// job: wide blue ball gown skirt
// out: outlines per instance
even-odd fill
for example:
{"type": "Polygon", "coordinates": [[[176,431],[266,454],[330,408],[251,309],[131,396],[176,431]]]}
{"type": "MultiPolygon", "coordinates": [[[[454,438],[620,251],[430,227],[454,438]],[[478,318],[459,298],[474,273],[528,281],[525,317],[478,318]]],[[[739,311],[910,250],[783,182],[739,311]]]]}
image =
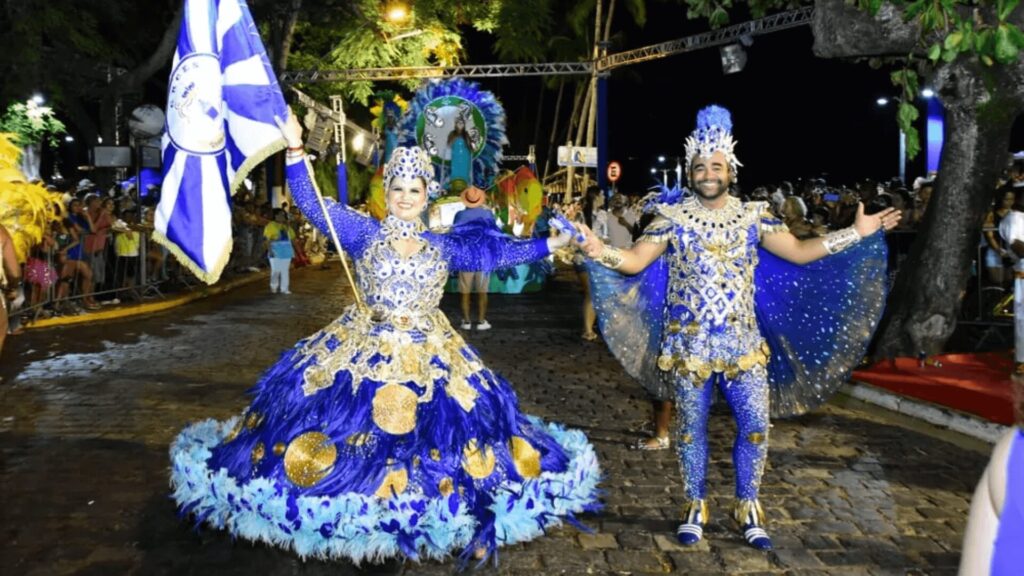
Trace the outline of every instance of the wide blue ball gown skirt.
{"type": "Polygon", "coordinates": [[[301,557],[342,558],[357,562],[395,557],[440,559],[459,551],[465,559],[476,551],[533,539],[563,520],[575,521],[573,515],[598,509],[597,486],[600,474],[595,452],[583,433],[522,414],[510,383],[486,367],[440,311],[382,321],[351,307],[335,322],[283,354],[254,387],[252,404],[240,415],[226,421],[206,420],[183,429],[171,447],[173,496],[183,513],[240,537],[292,549],[301,557]]]}

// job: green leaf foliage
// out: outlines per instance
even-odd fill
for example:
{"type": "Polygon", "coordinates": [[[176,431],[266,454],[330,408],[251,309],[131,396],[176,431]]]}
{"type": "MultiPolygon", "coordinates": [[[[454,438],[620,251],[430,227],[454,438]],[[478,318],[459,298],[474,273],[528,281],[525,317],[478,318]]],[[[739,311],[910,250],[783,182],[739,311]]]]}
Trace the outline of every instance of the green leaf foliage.
{"type": "Polygon", "coordinates": [[[35,92],[40,92],[60,111],[62,100],[84,96],[93,97],[105,88],[107,67],[131,69],[150,55],[179,2],[139,2],[135,0],[46,0],[11,0],[0,9],[0,47],[0,106],[23,100],[35,92]]]}
{"type": "Polygon", "coordinates": [[[1001,22],[1006,21],[1017,6],[1020,0],[997,0],[997,7],[998,17],[1001,22]]]}
{"type": "Polygon", "coordinates": [[[31,101],[26,102],[13,102],[0,117],[0,132],[14,133],[19,145],[23,146],[45,142],[53,148],[58,145],[58,136],[65,134],[65,126],[54,114],[51,107],[37,105],[31,101]]]}
{"type": "Polygon", "coordinates": [[[995,37],[995,47],[994,52],[995,60],[1001,64],[1009,64],[1013,62],[1017,59],[1019,48],[1011,37],[1010,26],[1004,23],[999,26],[996,30],[995,37]]]}
{"type": "Polygon", "coordinates": [[[625,0],[625,6],[632,18],[633,22],[637,24],[640,27],[644,27],[646,23],[646,4],[645,0],[625,0]]]}
{"type": "Polygon", "coordinates": [[[545,59],[547,41],[551,33],[551,3],[547,0],[518,0],[502,3],[498,13],[496,31],[501,31],[495,35],[494,51],[502,60],[520,62],[536,62],[545,59]]]}
{"type": "Polygon", "coordinates": [[[919,117],[919,113],[917,108],[912,101],[905,100],[900,102],[897,114],[897,122],[904,135],[906,142],[906,153],[909,158],[914,158],[920,151],[920,140],[919,133],[914,124],[919,117]]]}

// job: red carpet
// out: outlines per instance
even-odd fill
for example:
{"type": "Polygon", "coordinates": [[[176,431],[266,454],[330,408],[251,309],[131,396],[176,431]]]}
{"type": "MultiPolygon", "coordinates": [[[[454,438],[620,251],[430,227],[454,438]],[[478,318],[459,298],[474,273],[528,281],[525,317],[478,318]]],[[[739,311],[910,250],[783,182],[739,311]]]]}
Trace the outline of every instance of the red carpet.
{"type": "Polygon", "coordinates": [[[1014,368],[1012,352],[1001,353],[951,354],[938,356],[929,359],[926,366],[920,367],[917,359],[907,358],[881,361],[866,369],[853,371],[853,379],[886,389],[897,394],[934,403],[978,416],[1002,424],[1013,424],[1012,398],[1010,375],[1014,368]],[[940,366],[933,365],[936,361],[940,366]]]}

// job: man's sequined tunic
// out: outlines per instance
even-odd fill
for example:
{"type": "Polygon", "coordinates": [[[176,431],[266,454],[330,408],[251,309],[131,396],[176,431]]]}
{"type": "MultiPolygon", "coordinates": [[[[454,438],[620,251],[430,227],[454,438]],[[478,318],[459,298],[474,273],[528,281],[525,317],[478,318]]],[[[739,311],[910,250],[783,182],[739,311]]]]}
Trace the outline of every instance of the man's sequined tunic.
{"type": "Polygon", "coordinates": [[[657,366],[665,371],[676,370],[677,375],[688,378],[696,384],[703,384],[712,373],[721,372],[730,380],[756,366],[764,366],[769,349],[758,329],[754,309],[754,271],[758,262],[757,247],[763,234],[785,230],[785,225],[769,212],[765,202],[744,203],[731,196],[721,209],[707,209],[693,196],[677,204],[658,206],[659,215],[639,241],[670,242],[666,254],[670,266],[664,334],[657,366]]]}

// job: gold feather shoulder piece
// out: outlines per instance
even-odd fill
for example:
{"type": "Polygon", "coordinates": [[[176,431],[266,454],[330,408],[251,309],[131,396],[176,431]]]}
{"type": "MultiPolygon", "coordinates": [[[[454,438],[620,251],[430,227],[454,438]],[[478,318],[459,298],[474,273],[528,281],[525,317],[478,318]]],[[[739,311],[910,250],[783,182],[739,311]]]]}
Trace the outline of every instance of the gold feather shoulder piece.
{"type": "Polygon", "coordinates": [[[52,222],[60,219],[64,213],[60,195],[47,190],[41,185],[28,183],[24,176],[16,166],[20,151],[6,135],[0,134],[0,222],[12,237],[16,256],[19,263],[25,262],[32,247],[41,242],[44,234],[52,222]]]}

